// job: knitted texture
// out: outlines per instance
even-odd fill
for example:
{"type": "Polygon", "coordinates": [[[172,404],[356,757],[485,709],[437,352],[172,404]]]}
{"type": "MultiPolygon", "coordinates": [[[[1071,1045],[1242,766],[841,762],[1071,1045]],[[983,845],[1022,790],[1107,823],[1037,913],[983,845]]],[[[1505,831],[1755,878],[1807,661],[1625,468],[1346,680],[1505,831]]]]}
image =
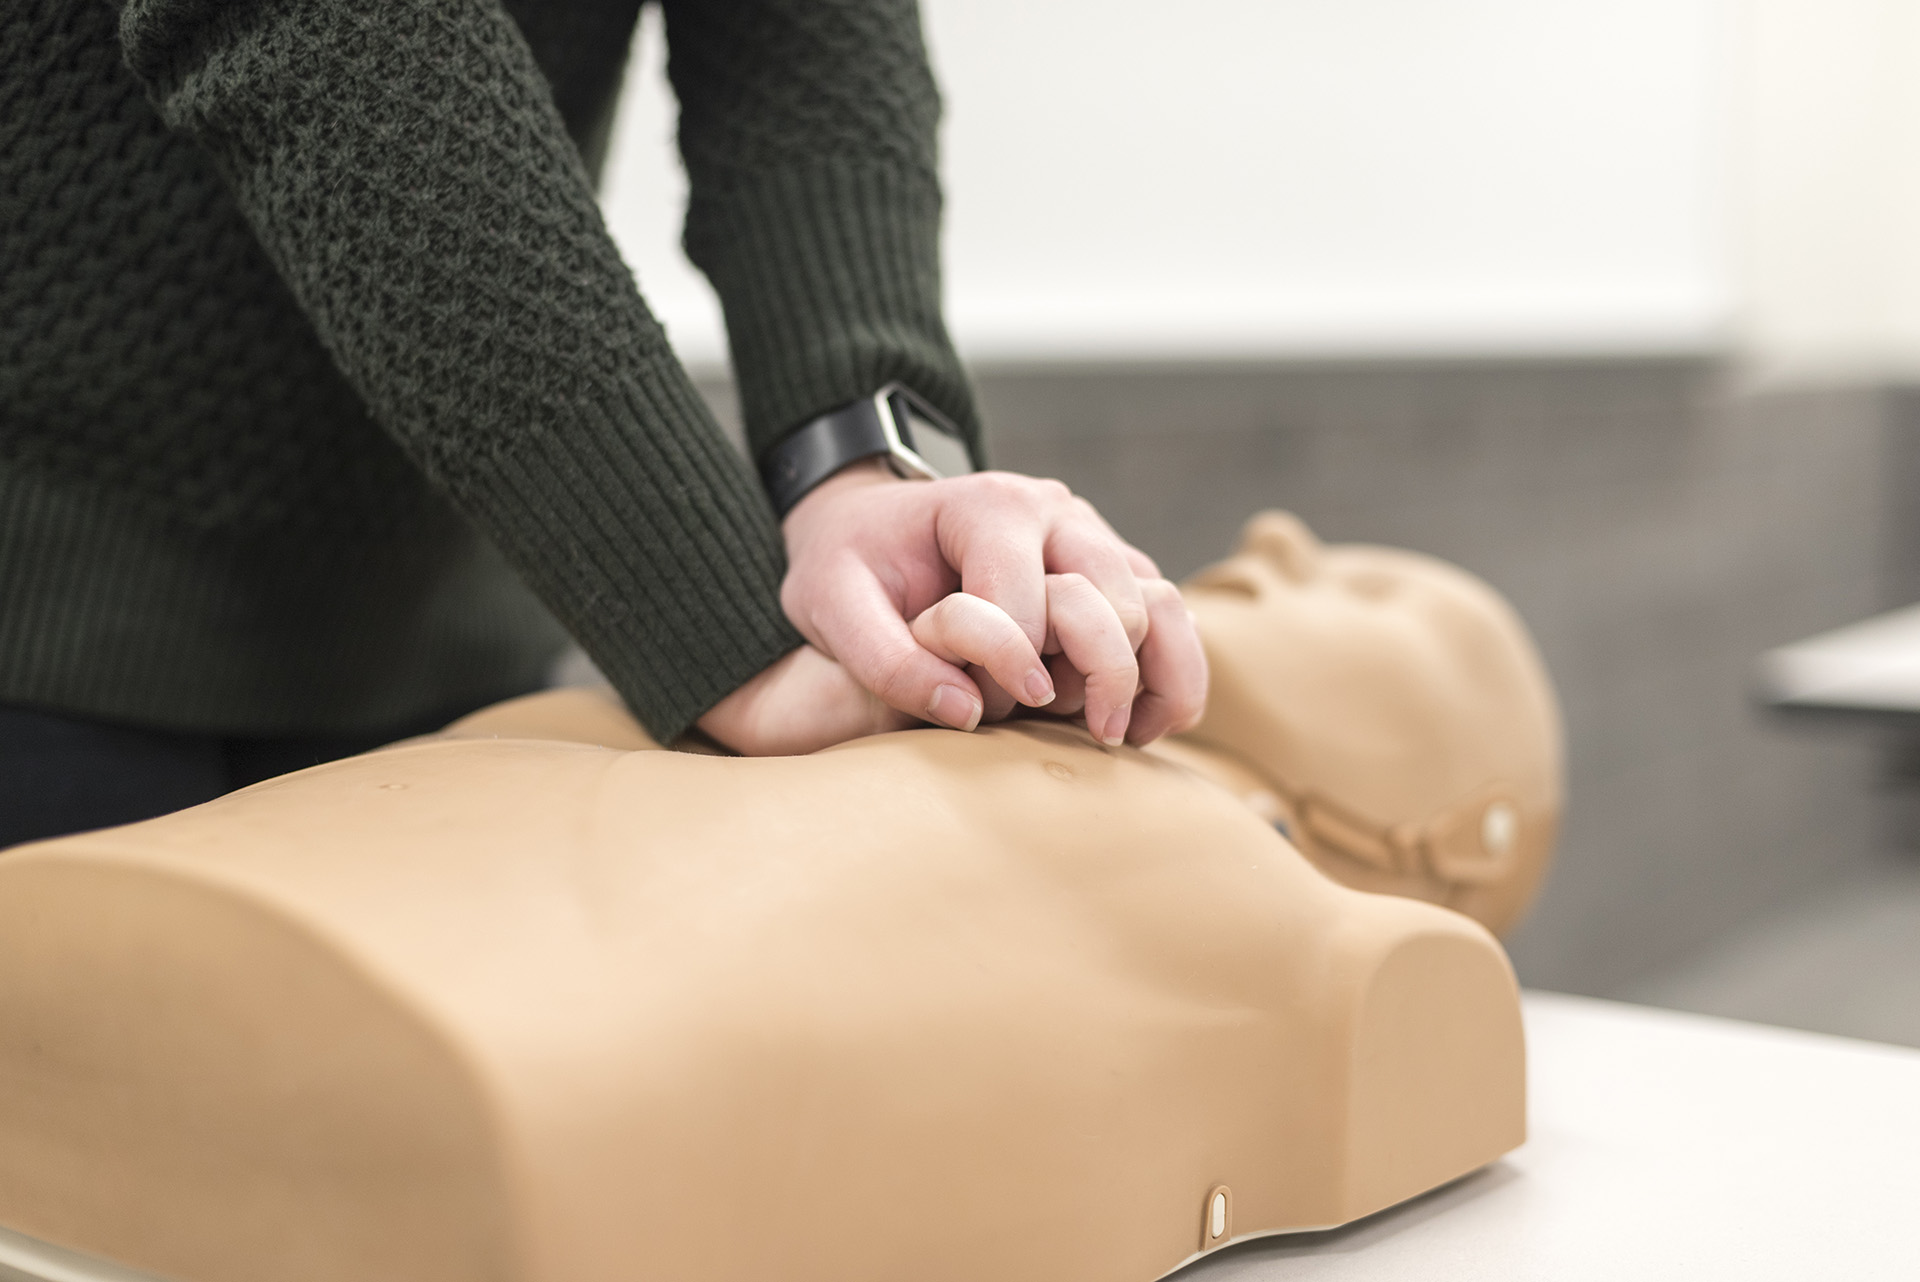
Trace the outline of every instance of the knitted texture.
{"type": "Polygon", "coordinates": [[[425,488],[419,475],[371,420],[314,335],[204,154],[166,129],[121,61],[111,12],[102,4],[31,0],[0,8],[0,368],[0,465],[52,471],[188,526],[248,534],[292,522],[351,539],[378,536],[418,505],[425,488]]]}
{"type": "Polygon", "coordinates": [[[679,138],[691,185],[685,240],[688,256],[708,274],[725,308],[748,440],[756,456],[785,431],[892,380],[904,381],[948,414],[969,437],[976,459],[985,459],[972,395],[950,343],[940,311],[936,129],[941,111],[913,0],[785,0],[755,4],[664,0],[670,47],[669,73],[682,103],[679,138]]]}
{"type": "MultiPolygon", "coordinates": [[[[502,8],[493,0],[131,0],[119,14],[89,0],[15,0],[0,18],[0,700],[225,731],[356,730],[523,689],[558,636],[442,502],[450,499],[593,656],[656,735],[665,738],[798,641],[776,604],[782,561],[777,529],[747,465],[727,448],[645,308],[602,225],[591,188],[637,7],[634,0],[560,0],[502,8]]],[[[970,424],[970,400],[938,317],[932,95],[912,5],[741,0],[670,18],[696,209],[714,212],[688,233],[726,300],[744,399],[758,438],[901,376],[970,424]],[[876,59],[895,95],[885,112],[847,94],[876,59]],[[819,41],[777,47],[818,22],[819,41]]]]}

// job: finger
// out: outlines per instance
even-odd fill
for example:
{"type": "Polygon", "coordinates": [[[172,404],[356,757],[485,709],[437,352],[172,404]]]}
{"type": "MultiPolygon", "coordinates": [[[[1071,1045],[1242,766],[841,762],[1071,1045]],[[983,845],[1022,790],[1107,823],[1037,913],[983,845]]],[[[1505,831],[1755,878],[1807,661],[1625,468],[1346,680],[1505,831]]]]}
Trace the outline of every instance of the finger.
{"type": "Polygon", "coordinates": [[[1130,647],[1137,650],[1148,632],[1148,612],[1135,570],[1124,553],[1125,546],[1086,503],[1075,500],[1075,515],[1056,524],[1048,533],[1045,551],[1046,569],[1053,573],[1077,573],[1086,577],[1108,601],[1124,629],[1130,647]]]}
{"type": "Polygon", "coordinates": [[[959,569],[961,590],[999,607],[1023,629],[1037,654],[1046,636],[1047,603],[1043,552],[1046,527],[1025,490],[995,484],[983,477],[969,492],[966,503],[955,502],[943,508],[938,534],[941,551],[951,565],[959,569]]]}
{"type": "Polygon", "coordinates": [[[1054,699],[1053,682],[1028,636],[1008,614],[997,606],[970,593],[951,593],[917,616],[910,627],[913,639],[936,657],[952,664],[975,664],[986,670],[1003,692],[1018,692],[1022,702],[1041,707],[1054,699]]]}
{"type": "Polygon", "coordinates": [[[1072,573],[1047,575],[1049,629],[1066,658],[1086,679],[1086,712],[1088,729],[1102,742],[1114,747],[1124,740],[1139,672],[1132,646],[1110,603],[1086,577],[1072,573]]]}
{"type": "Polygon", "coordinates": [[[1086,681],[1084,675],[1060,653],[1048,657],[1047,665],[1055,684],[1057,698],[1045,709],[1049,714],[1070,719],[1084,712],[1086,700],[1086,681]]]}
{"type": "Polygon", "coordinates": [[[1121,544],[1123,552],[1138,579],[1148,581],[1164,577],[1154,560],[1143,552],[1122,540],[1121,544]]]}
{"type": "Polygon", "coordinates": [[[1150,614],[1149,636],[1138,654],[1143,692],[1135,699],[1127,741],[1142,746],[1165,734],[1183,731],[1198,723],[1204,711],[1208,684],[1207,661],[1193,620],[1173,583],[1157,578],[1142,584],[1150,614]]]}
{"type": "Polygon", "coordinates": [[[840,580],[810,620],[821,635],[821,646],[865,687],[898,711],[958,729],[971,730],[977,725],[984,707],[980,693],[971,678],[952,661],[936,655],[918,643],[895,605],[877,579],[864,570],[840,580]]]}
{"type": "Polygon", "coordinates": [[[978,665],[970,665],[966,670],[981,691],[984,704],[982,724],[1005,721],[1020,702],[1010,694],[983,668],[978,665]]]}
{"type": "Polygon", "coordinates": [[[1136,576],[1144,580],[1160,579],[1164,577],[1154,560],[1125,540],[1096,508],[1087,503],[1087,509],[1100,524],[1119,544],[1136,576]]]}

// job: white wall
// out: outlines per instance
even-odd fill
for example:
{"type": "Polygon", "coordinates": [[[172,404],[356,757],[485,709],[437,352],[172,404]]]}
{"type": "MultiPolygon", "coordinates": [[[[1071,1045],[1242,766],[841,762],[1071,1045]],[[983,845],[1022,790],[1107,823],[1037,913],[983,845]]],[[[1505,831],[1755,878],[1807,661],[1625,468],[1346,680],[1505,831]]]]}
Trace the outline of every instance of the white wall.
{"type": "Polygon", "coordinates": [[[1909,0],[1747,0],[1743,23],[1739,187],[1743,345],[1767,376],[1792,381],[1898,377],[1920,374],[1920,6],[1909,0]]]}
{"type": "Polygon", "coordinates": [[[686,260],[678,245],[688,186],[672,139],[677,111],[666,79],[663,25],[657,7],[645,9],[630,62],[602,187],[602,211],[648,302],[684,361],[709,368],[726,360],[725,336],[719,306],[704,278],[686,260]]]}
{"type": "MultiPolygon", "coordinates": [[[[921,0],[948,108],[943,160],[948,196],[948,310],[963,349],[974,359],[1695,349],[1724,341],[1735,300],[1733,237],[1727,203],[1732,0],[1199,0],[1178,6],[1127,0],[921,0]]],[[[724,353],[716,306],[675,248],[684,187],[671,155],[671,102],[662,88],[660,36],[651,19],[636,63],[607,190],[608,218],[677,346],[699,364],[724,353]]]]}
{"type": "Polygon", "coordinates": [[[1721,18],[1715,0],[1195,0],[1179,7],[1136,0],[931,0],[926,17],[951,109],[947,144],[953,320],[969,346],[992,354],[1634,347],[1697,343],[1716,331],[1728,307],[1718,148],[1723,96],[1721,18]]]}

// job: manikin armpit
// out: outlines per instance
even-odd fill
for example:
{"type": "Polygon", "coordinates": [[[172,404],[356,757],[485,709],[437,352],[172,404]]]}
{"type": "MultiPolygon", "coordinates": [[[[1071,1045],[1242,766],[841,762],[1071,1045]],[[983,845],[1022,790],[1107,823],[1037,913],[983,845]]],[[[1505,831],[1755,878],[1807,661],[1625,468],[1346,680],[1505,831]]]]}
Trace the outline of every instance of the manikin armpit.
{"type": "Polygon", "coordinates": [[[1410,898],[1357,893],[1324,876],[1274,830],[1284,820],[1327,872],[1509,918],[1545,858],[1557,802],[1556,727],[1539,666],[1504,606],[1455,570],[1392,552],[1325,548],[1308,571],[1286,561],[1305,534],[1276,516],[1253,526],[1247,549],[1192,589],[1217,681],[1207,722],[1166,755],[1103,748],[1060,723],[882,735],[802,758],[738,759],[654,750],[618,706],[588,691],[537,696],[475,715],[441,736],[291,775],[177,815],[0,856],[0,1225],[185,1282],[682,1279],[1151,1279],[1234,1237],[1347,1222],[1476,1168],[1522,1139],[1524,1078],[1516,993],[1499,945],[1467,917],[1410,898]]]}

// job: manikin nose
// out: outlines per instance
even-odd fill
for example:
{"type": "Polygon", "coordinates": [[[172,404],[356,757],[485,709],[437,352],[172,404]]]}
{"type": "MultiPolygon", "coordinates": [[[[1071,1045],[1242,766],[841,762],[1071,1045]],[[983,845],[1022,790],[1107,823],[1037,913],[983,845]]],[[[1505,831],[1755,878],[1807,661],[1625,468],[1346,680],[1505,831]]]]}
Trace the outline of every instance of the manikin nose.
{"type": "Polygon", "coordinates": [[[1317,574],[1321,548],[1319,541],[1299,518],[1288,512],[1267,511],[1254,516],[1243,529],[1242,551],[1260,557],[1293,582],[1305,582],[1317,574]]]}

